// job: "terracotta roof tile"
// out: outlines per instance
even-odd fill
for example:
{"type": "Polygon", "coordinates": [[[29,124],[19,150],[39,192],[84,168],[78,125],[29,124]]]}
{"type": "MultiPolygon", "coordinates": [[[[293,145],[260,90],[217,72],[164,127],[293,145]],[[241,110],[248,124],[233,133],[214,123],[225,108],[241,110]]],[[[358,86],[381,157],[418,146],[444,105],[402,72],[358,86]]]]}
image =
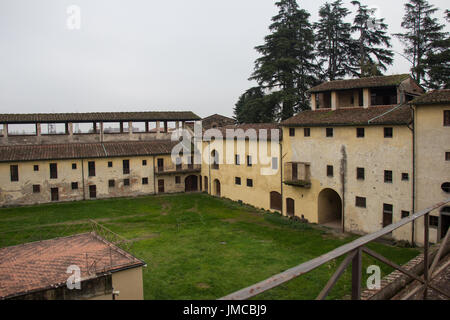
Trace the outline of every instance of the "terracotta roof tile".
{"type": "Polygon", "coordinates": [[[443,90],[435,90],[427,93],[409,102],[409,104],[414,105],[423,105],[444,104],[450,104],[450,89],[447,89],[443,90]]]}
{"type": "Polygon", "coordinates": [[[116,142],[94,143],[85,143],[81,144],[77,143],[64,144],[36,145],[26,145],[0,146],[0,162],[28,161],[47,160],[58,160],[71,159],[94,158],[117,157],[158,155],[170,154],[173,148],[178,142],[166,140],[158,140],[156,141],[138,141],[116,142]]]}
{"type": "Polygon", "coordinates": [[[64,285],[70,275],[66,273],[68,266],[77,265],[81,271],[81,280],[98,277],[108,272],[113,272],[122,269],[143,266],[145,263],[93,233],[88,233],[68,237],[24,244],[0,249],[0,299],[21,295],[26,293],[64,285]],[[91,266],[88,272],[87,265],[91,266]]]}
{"type": "MultiPolygon", "coordinates": [[[[255,124],[250,124],[230,125],[218,128],[213,129],[206,131],[204,135],[204,139],[207,140],[211,139],[214,135],[215,130],[217,130],[221,133],[223,137],[226,137],[227,132],[231,131],[235,133],[238,139],[243,138],[247,138],[246,133],[251,133],[251,130],[255,130],[258,139],[263,131],[267,132],[267,138],[270,139],[271,137],[272,130],[278,130],[280,139],[281,139],[281,131],[278,124],[272,123],[257,123],[255,124]]],[[[227,138],[234,139],[234,136],[227,138]]]]}
{"type": "Polygon", "coordinates": [[[323,83],[310,89],[308,92],[313,93],[324,92],[328,91],[341,90],[351,89],[380,87],[397,86],[410,77],[410,74],[399,74],[401,75],[382,76],[362,78],[345,80],[337,80],[323,83]]]}
{"type": "Polygon", "coordinates": [[[405,125],[410,124],[412,120],[411,111],[408,105],[404,105],[400,107],[388,106],[379,106],[366,108],[344,108],[333,111],[329,109],[327,110],[305,111],[283,122],[281,126],[342,126],[365,125],[405,125]]]}
{"type": "Polygon", "coordinates": [[[198,120],[202,119],[192,112],[99,112],[97,113],[50,113],[46,114],[42,113],[38,114],[0,114],[0,123],[31,123],[40,122],[47,123],[70,122],[86,122],[101,121],[105,122],[132,121],[189,121],[198,120]]]}

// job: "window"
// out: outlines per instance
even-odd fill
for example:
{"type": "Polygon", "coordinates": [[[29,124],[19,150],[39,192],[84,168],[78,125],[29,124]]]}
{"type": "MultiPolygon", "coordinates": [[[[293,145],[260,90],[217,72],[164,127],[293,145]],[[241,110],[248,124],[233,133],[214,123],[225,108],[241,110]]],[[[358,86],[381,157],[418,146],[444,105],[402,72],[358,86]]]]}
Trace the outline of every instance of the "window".
{"type": "Polygon", "coordinates": [[[240,155],[235,155],[235,165],[240,165],[240,155]]]}
{"type": "Polygon", "coordinates": [[[147,166],[147,160],[142,160],[142,166],[147,166]]]}
{"type": "Polygon", "coordinates": [[[402,219],[406,218],[410,216],[410,212],[408,211],[402,211],[401,213],[401,217],[402,219]]]}
{"type": "Polygon", "coordinates": [[[78,190],[78,182],[72,182],[71,185],[72,190],[78,190]]]}
{"type": "Polygon", "coordinates": [[[304,137],[310,137],[311,135],[311,129],[309,128],[304,128],[304,137]]]}
{"type": "Polygon", "coordinates": [[[393,138],[393,128],[389,127],[385,127],[387,128],[384,128],[384,137],[387,138],[393,138]]]}
{"type": "Polygon", "coordinates": [[[111,161],[108,162],[108,167],[111,168],[113,167],[113,162],[111,161]]]}
{"type": "Polygon", "coordinates": [[[252,156],[248,155],[250,156],[247,156],[247,165],[248,167],[252,167],[252,156]]]}
{"type": "Polygon", "coordinates": [[[272,160],[272,169],[274,170],[278,170],[278,159],[277,157],[273,157],[272,160]]]}
{"type": "Polygon", "coordinates": [[[129,174],[130,172],[130,164],[129,160],[123,160],[123,174],[129,174]]]}
{"type": "Polygon", "coordinates": [[[334,132],[333,128],[326,128],[326,137],[332,137],[334,136],[334,132]]]}
{"type": "Polygon", "coordinates": [[[33,193],[40,193],[40,185],[33,185],[33,193]]]}
{"type": "Polygon", "coordinates": [[[365,208],[366,208],[366,198],[364,197],[356,197],[356,207],[365,208]]]}
{"type": "Polygon", "coordinates": [[[235,177],[235,184],[237,185],[241,185],[241,178],[239,177],[235,177]]]}
{"type": "Polygon", "coordinates": [[[144,177],[146,178],[142,178],[142,184],[144,185],[148,185],[149,184],[148,177],[144,177]]]}
{"type": "Polygon", "coordinates": [[[407,173],[402,173],[402,181],[409,181],[409,174],[407,173]]]}
{"type": "Polygon", "coordinates": [[[115,180],[109,180],[108,183],[109,188],[114,188],[115,186],[115,180]]]}
{"type": "Polygon", "coordinates": [[[247,179],[247,187],[253,187],[253,180],[251,179],[247,179]]]}
{"type": "Polygon", "coordinates": [[[175,183],[177,184],[181,184],[181,177],[180,176],[176,176],[175,179],[175,183]]]}
{"type": "Polygon", "coordinates": [[[55,163],[51,163],[50,166],[50,179],[57,179],[58,175],[57,174],[57,164],[55,163]]]}
{"type": "Polygon", "coordinates": [[[445,182],[447,183],[443,183],[441,187],[444,192],[449,193],[450,193],[450,182],[445,182]]]}
{"type": "Polygon", "coordinates": [[[289,131],[289,136],[291,137],[295,137],[295,128],[290,128],[289,131]]]}
{"type": "Polygon", "coordinates": [[[444,126],[450,126],[450,110],[445,110],[444,113],[444,126]]]}
{"type": "Polygon", "coordinates": [[[88,173],[89,177],[95,177],[96,174],[95,169],[95,162],[93,161],[89,162],[88,163],[88,173]]]}
{"type": "Polygon", "coordinates": [[[365,169],[363,168],[357,168],[357,179],[360,180],[365,180],[365,169]]]}
{"type": "Polygon", "coordinates": [[[450,161],[450,152],[446,152],[445,155],[445,159],[446,161],[450,161]]]}
{"type": "Polygon", "coordinates": [[[364,138],[365,136],[365,128],[357,128],[357,138],[364,138]]]}
{"type": "Polygon", "coordinates": [[[429,224],[430,228],[438,228],[439,224],[439,217],[437,216],[431,216],[430,214],[429,219],[429,224]]]}
{"type": "Polygon", "coordinates": [[[393,222],[393,205],[388,204],[384,204],[383,207],[383,228],[388,226],[392,224],[393,222]]]}
{"type": "Polygon", "coordinates": [[[19,181],[18,165],[12,165],[11,164],[10,169],[11,182],[15,182],[19,181]]]}
{"type": "Polygon", "coordinates": [[[327,176],[329,177],[333,177],[334,175],[334,167],[330,165],[328,165],[327,168],[327,176]]]}
{"type": "Polygon", "coordinates": [[[130,186],[130,179],[124,179],[124,186],[130,186]]]}
{"type": "Polygon", "coordinates": [[[72,170],[76,170],[77,168],[77,164],[76,163],[72,163],[72,170]]]}
{"type": "Polygon", "coordinates": [[[393,181],[393,175],[392,171],[390,171],[386,170],[384,174],[384,179],[385,183],[392,183],[393,181]]]}
{"type": "Polygon", "coordinates": [[[39,171],[39,165],[34,165],[34,170],[35,172],[39,171]]]}

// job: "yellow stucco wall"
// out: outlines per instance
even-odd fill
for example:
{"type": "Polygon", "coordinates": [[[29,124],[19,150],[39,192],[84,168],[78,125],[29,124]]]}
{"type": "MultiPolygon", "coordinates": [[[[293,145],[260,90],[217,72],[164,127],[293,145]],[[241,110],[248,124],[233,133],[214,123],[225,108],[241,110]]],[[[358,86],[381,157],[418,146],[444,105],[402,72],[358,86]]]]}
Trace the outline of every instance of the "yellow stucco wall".
{"type": "Polygon", "coordinates": [[[274,191],[281,194],[281,169],[279,143],[273,146],[270,142],[266,145],[261,145],[258,141],[252,140],[249,141],[217,140],[212,143],[203,142],[203,154],[202,177],[208,177],[208,183],[211,187],[209,193],[216,196],[215,180],[219,180],[221,187],[221,196],[236,201],[240,201],[266,210],[270,210],[270,192],[274,191]],[[218,150],[220,155],[221,162],[226,164],[219,164],[219,171],[209,167],[209,156],[213,150],[218,150]],[[271,160],[272,156],[278,159],[278,170],[271,171],[272,165],[271,160]],[[252,155],[252,160],[253,164],[250,168],[246,163],[247,155],[252,155]],[[240,155],[240,165],[235,165],[235,155],[240,155]],[[247,187],[247,179],[253,179],[253,187],[247,187]],[[241,185],[235,185],[235,177],[241,178],[241,185]],[[260,154],[264,154],[262,163],[260,158],[260,154]],[[231,143],[231,147],[227,147],[227,143],[231,143]]]}
{"type": "MultiPolygon", "coordinates": [[[[441,185],[445,182],[450,182],[450,161],[445,161],[445,153],[450,151],[450,127],[443,126],[443,116],[444,110],[450,110],[450,105],[424,105],[415,108],[416,138],[416,210],[419,211],[427,208],[446,199],[450,198],[450,194],[445,192],[441,189],[441,185]]],[[[424,239],[423,218],[416,222],[417,231],[415,238],[418,243],[423,243],[424,239]]],[[[430,228],[430,241],[435,242],[439,239],[438,229],[430,228]]],[[[440,210],[436,210],[431,214],[438,217],[440,216],[440,210]]]]}
{"type": "MultiPolygon", "coordinates": [[[[334,137],[328,139],[325,134],[326,128],[318,127],[311,128],[311,137],[304,137],[304,128],[296,128],[295,137],[289,137],[289,128],[283,128],[283,151],[286,161],[310,163],[312,185],[310,189],[290,186],[284,186],[283,199],[291,198],[295,200],[296,216],[303,216],[314,224],[319,222],[318,210],[319,196],[324,189],[331,189],[337,192],[342,200],[343,196],[342,176],[340,174],[344,148],[347,158],[345,180],[345,228],[349,231],[365,233],[375,232],[382,228],[383,204],[392,204],[394,208],[393,218],[394,222],[401,220],[401,211],[412,211],[412,133],[407,126],[394,126],[394,136],[391,140],[384,138],[384,127],[378,126],[365,126],[365,138],[356,138],[356,127],[334,127],[334,137]],[[356,196],[366,198],[368,208],[360,208],[355,206],[356,196]],[[393,184],[384,182],[384,170],[393,170],[393,184]],[[358,167],[365,169],[365,181],[357,180],[356,171],[358,167]],[[327,177],[327,165],[334,166],[334,178],[327,177]],[[401,177],[402,173],[409,173],[410,181],[402,181],[401,177]]],[[[410,228],[402,228],[394,233],[395,238],[409,240],[410,228]]]]}
{"type": "Polygon", "coordinates": [[[113,273],[112,278],[113,291],[119,291],[119,295],[116,296],[116,300],[143,300],[144,298],[143,286],[142,267],[138,268],[135,268],[115,273],[113,273]]]}

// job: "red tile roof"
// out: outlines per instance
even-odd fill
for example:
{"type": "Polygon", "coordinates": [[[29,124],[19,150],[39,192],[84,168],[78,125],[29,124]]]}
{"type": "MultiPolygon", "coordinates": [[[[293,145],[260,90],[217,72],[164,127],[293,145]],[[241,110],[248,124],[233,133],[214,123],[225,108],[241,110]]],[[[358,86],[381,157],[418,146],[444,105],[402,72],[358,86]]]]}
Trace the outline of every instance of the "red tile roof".
{"type": "Polygon", "coordinates": [[[435,90],[427,93],[409,102],[412,105],[425,105],[446,104],[450,104],[450,89],[446,89],[444,90],[435,90]]]}
{"type": "Polygon", "coordinates": [[[406,79],[410,78],[410,74],[398,74],[400,75],[383,76],[371,77],[354,79],[344,80],[337,80],[323,83],[310,89],[308,92],[315,93],[338,90],[355,89],[367,88],[382,87],[398,86],[406,79]]]}
{"type": "Polygon", "coordinates": [[[143,266],[145,263],[93,233],[88,233],[67,237],[24,244],[0,249],[0,300],[33,292],[66,285],[67,278],[71,275],[66,273],[69,266],[76,265],[81,269],[81,280],[95,278],[110,272],[116,272],[121,270],[143,266]]]}
{"type": "Polygon", "coordinates": [[[33,123],[37,122],[50,123],[79,122],[88,122],[101,121],[106,122],[133,121],[137,122],[142,121],[187,121],[200,120],[201,118],[192,112],[185,112],[107,112],[85,113],[52,113],[46,114],[42,113],[38,114],[0,114],[0,123],[33,123]]]}
{"type": "Polygon", "coordinates": [[[281,131],[278,124],[272,123],[258,123],[254,124],[250,124],[230,125],[218,128],[211,129],[205,132],[204,137],[205,140],[209,140],[215,136],[215,132],[220,132],[224,138],[230,139],[234,139],[236,135],[237,139],[249,138],[246,134],[251,134],[253,129],[256,133],[256,137],[259,138],[262,132],[267,132],[267,138],[270,139],[271,137],[272,130],[278,130],[280,139],[281,139],[281,131]],[[227,132],[230,132],[235,135],[227,136],[227,132]]]}
{"type": "Polygon", "coordinates": [[[375,106],[367,108],[344,108],[333,111],[329,109],[321,109],[314,111],[305,111],[281,123],[282,126],[300,126],[304,127],[323,126],[340,126],[369,125],[409,125],[412,121],[411,109],[406,104],[400,107],[390,106],[375,106]]]}
{"type": "Polygon", "coordinates": [[[61,144],[39,145],[24,145],[0,146],[0,162],[28,161],[47,160],[58,160],[115,157],[142,156],[171,154],[172,149],[179,142],[174,142],[166,140],[158,140],[154,141],[138,141],[116,142],[94,143],[79,143],[61,144]]]}

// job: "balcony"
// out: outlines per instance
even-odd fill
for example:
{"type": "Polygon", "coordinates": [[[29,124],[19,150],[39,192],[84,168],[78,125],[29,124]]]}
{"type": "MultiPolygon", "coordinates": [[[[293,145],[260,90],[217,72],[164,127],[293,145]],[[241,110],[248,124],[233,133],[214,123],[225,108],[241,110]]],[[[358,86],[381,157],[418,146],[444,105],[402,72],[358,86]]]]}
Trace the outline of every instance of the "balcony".
{"type": "Polygon", "coordinates": [[[285,163],[284,171],[285,173],[285,180],[282,182],[286,185],[303,188],[310,189],[312,185],[311,183],[310,164],[308,163],[294,162],[285,163]]]}
{"type": "Polygon", "coordinates": [[[196,165],[192,164],[182,164],[178,165],[173,165],[161,167],[162,166],[156,166],[155,169],[155,174],[158,175],[180,174],[195,173],[197,173],[201,171],[201,165],[197,164],[196,165]]]}

